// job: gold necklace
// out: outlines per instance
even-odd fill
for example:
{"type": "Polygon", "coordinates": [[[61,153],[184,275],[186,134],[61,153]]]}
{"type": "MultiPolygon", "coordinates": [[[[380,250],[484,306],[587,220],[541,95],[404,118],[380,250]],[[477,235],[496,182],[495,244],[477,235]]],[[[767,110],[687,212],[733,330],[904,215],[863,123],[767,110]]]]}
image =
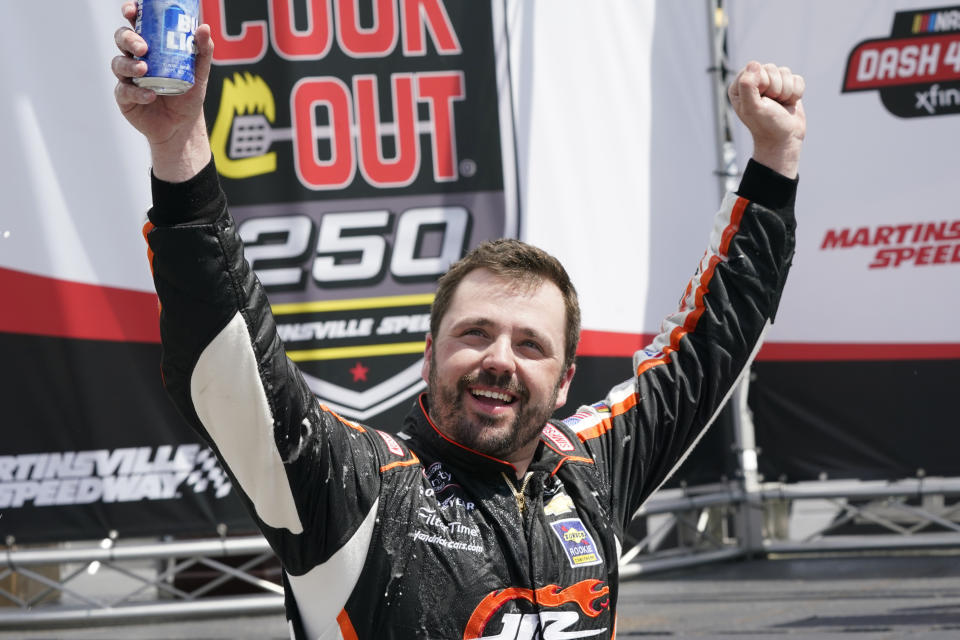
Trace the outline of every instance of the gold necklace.
{"type": "Polygon", "coordinates": [[[505,472],[501,472],[501,474],[514,496],[521,514],[524,512],[525,506],[525,492],[527,485],[532,478],[533,474],[529,472],[525,475],[519,491],[515,488],[515,483],[509,478],[505,472]]]}

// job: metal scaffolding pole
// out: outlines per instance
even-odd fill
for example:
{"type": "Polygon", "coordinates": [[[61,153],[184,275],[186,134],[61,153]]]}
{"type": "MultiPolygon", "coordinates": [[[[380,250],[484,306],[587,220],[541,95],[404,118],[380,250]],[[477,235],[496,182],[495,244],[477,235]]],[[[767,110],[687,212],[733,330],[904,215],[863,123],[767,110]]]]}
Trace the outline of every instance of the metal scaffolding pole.
{"type": "MultiPolygon", "coordinates": [[[[760,483],[753,420],[747,403],[750,373],[749,369],[741,378],[732,392],[729,403],[734,429],[734,448],[737,455],[737,475],[741,482],[745,499],[740,504],[737,516],[737,527],[741,545],[748,554],[763,551],[762,520],[758,493],[760,483]]],[[[718,192],[720,199],[737,188],[736,179],[739,174],[736,163],[736,152],[732,141],[733,119],[726,88],[726,66],[725,43],[727,24],[727,16],[723,8],[722,0],[705,0],[711,57],[710,71],[713,82],[713,101],[715,120],[715,133],[716,175],[718,179],[718,192]]]]}

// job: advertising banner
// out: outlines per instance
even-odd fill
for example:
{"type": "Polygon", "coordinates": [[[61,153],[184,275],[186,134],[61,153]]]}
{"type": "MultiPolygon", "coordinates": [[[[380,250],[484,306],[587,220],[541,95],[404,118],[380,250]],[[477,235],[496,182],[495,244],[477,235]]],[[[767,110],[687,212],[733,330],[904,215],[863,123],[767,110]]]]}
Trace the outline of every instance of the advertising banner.
{"type": "MultiPolygon", "coordinates": [[[[342,414],[393,431],[420,389],[421,359],[435,280],[451,263],[484,239],[513,235],[542,246],[567,264],[582,296],[584,334],[572,404],[597,399],[630,373],[629,355],[657,332],[660,319],[674,309],[706,243],[718,197],[715,170],[708,15],[701,0],[605,3],[602,9],[569,0],[547,2],[450,0],[204,0],[203,19],[212,25],[217,51],[205,110],[214,157],[254,269],[269,291],[281,335],[314,392],[342,414]]],[[[4,205],[0,213],[0,353],[5,372],[0,392],[4,438],[0,451],[0,536],[17,543],[135,535],[202,535],[251,529],[220,465],[174,412],[161,387],[157,307],[140,230],[150,203],[148,149],[115,108],[110,64],[121,4],[89,0],[42,7],[26,2],[7,7],[8,35],[0,41],[0,108],[4,205]],[[56,47],[36,47],[40,33],[56,47]]],[[[725,471],[725,456],[710,455],[699,471],[714,479],[725,471]]]]}
{"type": "MultiPolygon", "coordinates": [[[[954,196],[957,175],[956,140],[960,130],[960,5],[902,0],[783,3],[737,0],[728,2],[730,67],[737,68],[752,58],[786,64],[802,72],[807,82],[808,135],[803,152],[798,207],[798,254],[778,319],[768,338],[773,343],[812,343],[811,350],[818,358],[832,359],[856,356],[857,345],[868,345],[874,358],[960,358],[960,298],[950,294],[960,291],[960,216],[954,196]]],[[[735,136],[742,164],[749,155],[750,136],[739,126],[735,136]]]]}
{"type": "Polygon", "coordinates": [[[120,26],[119,3],[89,2],[59,2],[55,7],[24,3],[6,7],[8,34],[0,42],[0,79],[5,89],[0,99],[3,205],[0,209],[0,358],[3,368],[0,401],[3,439],[0,448],[0,538],[8,544],[107,537],[112,529],[122,537],[173,534],[215,534],[219,523],[232,532],[253,530],[248,517],[209,450],[186,428],[163,393],[159,373],[158,309],[140,232],[150,200],[146,142],[121,118],[113,99],[114,78],[108,62],[117,53],[112,34],[120,26]],[[40,38],[52,46],[37,47],[40,38]]]}
{"type": "MultiPolygon", "coordinates": [[[[953,389],[960,373],[960,212],[955,195],[958,170],[956,142],[960,133],[960,4],[908,0],[812,1],[795,3],[730,0],[728,43],[732,69],[751,59],[788,65],[805,76],[808,133],[801,162],[798,201],[798,249],[777,320],[755,367],[751,390],[762,468],[767,478],[810,479],[821,477],[898,478],[917,475],[956,475],[951,433],[957,422],[953,389]]],[[[735,132],[741,164],[750,153],[748,133],[740,126],[735,132]]]]}
{"type": "Polygon", "coordinates": [[[385,425],[398,424],[424,383],[420,374],[434,281],[468,249],[486,239],[516,235],[516,192],[505,192],[503,143],[512,141],[511,118],[501,118],[496,60],[493,47],[506,39],[501,14],[495,27],[491,2],[375,2],[289,2],[203,3],[204,19],[212,25],[217,46],[206,107],[215,160],[253,267],[268,291],[289,356],[299,365],[311,389],[337,412],[363,422],[379,415],[385,425]]]}

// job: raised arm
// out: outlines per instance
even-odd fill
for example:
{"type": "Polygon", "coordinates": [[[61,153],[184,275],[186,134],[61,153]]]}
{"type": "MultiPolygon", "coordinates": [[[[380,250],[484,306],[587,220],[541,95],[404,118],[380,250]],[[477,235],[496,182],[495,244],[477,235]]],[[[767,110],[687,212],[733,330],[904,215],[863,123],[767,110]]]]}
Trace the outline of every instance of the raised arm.
{"type": "Polygon", "coordinates": [[[686,289],[679,308],[664,319],[658,335],[649,346],[633,355],[634,377],[615,387],[602,402],[582,408],[566,422],[591,450],[605,479],[606,496],[619,524],[625,527],[640,504],[671,475],[718,414],[740,376],[746,371],[759,346],[765,327],[774,318],[793,255],[795,242],[794,201],[800,149],[806,128],[802,104],[803,80],[785,68],[752,62],[739,73],[729,92],[736,111],[754,136],[754,159],[747,165],[738,193],[727,195],[716,216],[705,253],[686,289]]]}
{"type": "MultiPolygon", "coordinates": [[[[316,570],[348,546],[354,563],[339,573],[327,605],[339,611],[357,575],[371,538],[379,496],[381,460],[411,455],[392,441],[388,442],[372,430],[343,419],[322,407],[304,382],[295,364],[286,357],[265,292],[244,257],[243,246],[221,189],[210,150],[202,110],[213,48],[208,25],[201,25],[194,36],[199,50],[194,88],[180,96],[160,96],[134,85],[132,79],[145,73],[145,65],[131,56],[144,53],[147,44],[127,26],[116,31],[115,40],[123,55],[113,58],[112,68],[118,80],[115,90],[117,104],[128,121],[148,139],[153,157],[153,204],[145,230],[154,282],[161,304],[162,369],[164,386],[181,414],[217,453],[249,511],[285,565],[291,585],[301,580],[323,582],[316,570]]],[[[136,5],[123,4],[123,17],[132,22],[136,5]]]]}

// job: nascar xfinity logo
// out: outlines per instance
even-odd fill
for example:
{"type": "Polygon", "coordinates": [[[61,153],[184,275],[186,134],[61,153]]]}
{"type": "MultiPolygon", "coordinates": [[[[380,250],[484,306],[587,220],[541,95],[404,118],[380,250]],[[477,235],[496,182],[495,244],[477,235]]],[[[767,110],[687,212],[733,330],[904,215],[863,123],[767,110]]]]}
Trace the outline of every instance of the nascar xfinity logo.
{"type": "Polygon", "coordinates": [[[0,509],[19,508],[30,504],[38,506],[70,505],[176,499],[186,487],[197,493],[211,490],[218,499],[230,494],[231,484],[212,452],[198,444],[174,446],[146,447],[24,454],[0,457],[0,509]]]}
{"type": "Polygon", "coordinates": [[[919,11],[896,12],[891,37],[860,42],[849,54],[842,92],[878,90],[884,105],[893,114],[900,117],[918,117],[960,113],[960,6],[919,11]]]}

